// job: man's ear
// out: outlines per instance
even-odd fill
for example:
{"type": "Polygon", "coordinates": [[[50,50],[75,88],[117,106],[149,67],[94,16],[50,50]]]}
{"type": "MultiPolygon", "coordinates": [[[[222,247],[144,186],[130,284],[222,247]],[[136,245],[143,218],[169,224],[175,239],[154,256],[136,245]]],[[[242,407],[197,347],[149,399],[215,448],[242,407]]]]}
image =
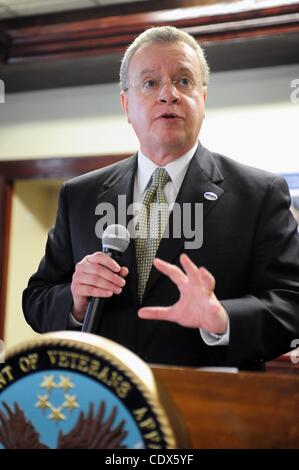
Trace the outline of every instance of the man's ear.
{"type": "Polygon", "coordinates": [[[120,93],[121,103],[122,111],[126,114],[128,122],[129,124],[130,122],[130,121],[128,113],[128,100],[126,94],[122,89],[120,93]]]}
{"type": "Polygon", "coordinates": [[[207,97],[207,92],[208,94],[207,89],[207,87],[205,86],[204,85],[203,94],[204,103],[206,103],[207,97]]]}

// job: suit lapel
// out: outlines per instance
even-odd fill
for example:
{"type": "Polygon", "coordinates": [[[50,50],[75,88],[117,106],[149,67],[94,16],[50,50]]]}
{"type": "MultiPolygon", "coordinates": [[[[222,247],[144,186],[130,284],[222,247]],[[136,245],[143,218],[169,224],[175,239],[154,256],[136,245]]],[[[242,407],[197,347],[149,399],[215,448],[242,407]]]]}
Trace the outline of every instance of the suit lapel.
{"type": "MultiPolygon", "coordinates": [[[[119,223],[127,227],[129,222],[127,214],[128,214],[128,207],[133,201],[134,184],[137,165],[137,155],[136,155],[123,162],[123,164],[119,166],[115,166],[115,170],[111,172],[104,184],[104,189],[98,196],[98,203],[103,202],[106,204],[111,204],[115,211],[115,223],[119,223]]],[[[129,246],[126,251],[121,255],[120,264],[128,267],[129,272],[127,285],[131,288],[134,298],[137,299],[137,275],[134,238],[131,238],[129,246]]]]}
{"type": "MultiPolygon", "coordinates": [[[[184,245],[187,240],[188,236],[186,232],[186,219],[184,219],[184,212],[187,206],[182,205],[188,203],[190,204],[192,226],[194,227],[194,209],[196,203],[203,203],[203,222],[209,216],[213,208],[216,206],[223,194],[223,190],[217,185],[223,178],[210,152],[199,144],[197,151],[191,161],[185,177],[176,200],[181,209],[179,222],[174,209],[170,215],[168,227],[169,237],[162,239],[157,252],[157,257],[171,263],[182,252],[186,251],[184,245]],[[173,229],[179,227],[181,236],[175,238],[173,229]]],[[[145,290],[144,299],[162,274],[157,269],[153,268],[150,273],[149,279],[145,290]]]]}

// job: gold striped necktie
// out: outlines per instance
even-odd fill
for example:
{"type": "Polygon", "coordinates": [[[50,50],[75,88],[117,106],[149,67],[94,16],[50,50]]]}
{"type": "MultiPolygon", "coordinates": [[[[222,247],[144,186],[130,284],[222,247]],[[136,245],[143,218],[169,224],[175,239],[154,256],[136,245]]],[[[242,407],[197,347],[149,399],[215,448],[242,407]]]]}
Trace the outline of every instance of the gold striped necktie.
{"type": "Polygon", "coordinates": [[[152,183],[145,194],[135,229],[136,233],[135,246],[136,244],[136,255],[138,274],[138,297],[141,302],[152,265],[153,260],[156,254],[157,250],[168,220],[168,205],[166,197],[164,193],[164,185],[171,180],[167,172],[164,168],[157,168],[152,175],[152,183]]]}

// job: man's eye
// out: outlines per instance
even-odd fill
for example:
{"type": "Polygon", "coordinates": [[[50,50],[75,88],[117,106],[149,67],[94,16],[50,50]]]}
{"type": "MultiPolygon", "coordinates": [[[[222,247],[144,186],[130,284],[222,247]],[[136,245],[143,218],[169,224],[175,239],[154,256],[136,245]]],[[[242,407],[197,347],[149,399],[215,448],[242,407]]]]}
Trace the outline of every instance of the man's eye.
{"type": "Polygon", "coordinates": [[[157,87],[157,81],[153,79],[150,79],[146,80],[143,84],[143,88],[146,89],[153,89],[157,87]]]}
{"type": "Polygon", "coordinates": [[[180,86],[188,88],[186,87],[190,87],[191,83],[191,81],[187,78],[183,77],[185,78],[181,78],[179,81],[180,86]]]}

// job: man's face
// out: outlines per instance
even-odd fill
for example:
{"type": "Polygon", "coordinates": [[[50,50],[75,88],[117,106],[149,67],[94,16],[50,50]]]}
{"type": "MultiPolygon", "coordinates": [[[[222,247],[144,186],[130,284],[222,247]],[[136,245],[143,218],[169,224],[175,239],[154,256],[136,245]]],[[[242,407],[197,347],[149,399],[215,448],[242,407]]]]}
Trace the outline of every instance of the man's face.
{"type": "Polygon", "coordinates": [[[188,45],[182,42],[174,43],[150,43],[137,50],[130,61],[128,81],[128,92],[121,91],[122,106],[140,142],[142,152],[153,160],[162,159],[169,161],[177,158],[189,150],[196,143],[204,116],[204,106],[206,95],[205,88],[202,83],[199,60],[194,50],[188,45]]]}

